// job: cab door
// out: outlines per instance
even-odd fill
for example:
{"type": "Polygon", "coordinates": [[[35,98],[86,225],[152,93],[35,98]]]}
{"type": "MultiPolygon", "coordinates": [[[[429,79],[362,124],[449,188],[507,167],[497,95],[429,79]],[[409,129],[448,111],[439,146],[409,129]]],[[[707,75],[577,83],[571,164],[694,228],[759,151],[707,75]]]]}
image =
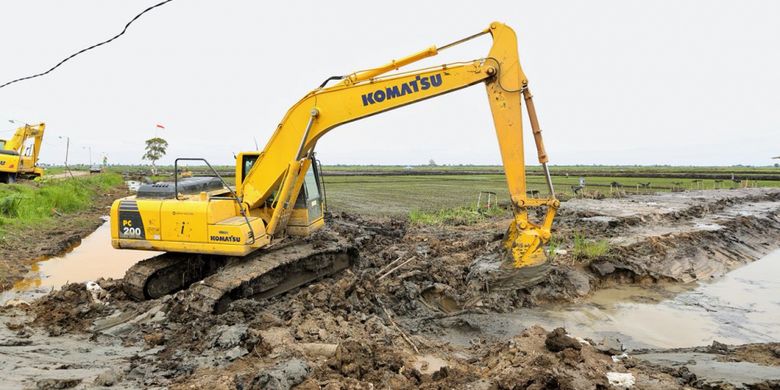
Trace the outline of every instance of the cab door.
{"type": "Polygon", "coordinates": [[[292,235],[304,236],[324,225],[324,198],[320,178],[319,169],[315,159],[304,177],[304,182],[296,200],[292,214],[287,226],[287,232],[292,235]]]}

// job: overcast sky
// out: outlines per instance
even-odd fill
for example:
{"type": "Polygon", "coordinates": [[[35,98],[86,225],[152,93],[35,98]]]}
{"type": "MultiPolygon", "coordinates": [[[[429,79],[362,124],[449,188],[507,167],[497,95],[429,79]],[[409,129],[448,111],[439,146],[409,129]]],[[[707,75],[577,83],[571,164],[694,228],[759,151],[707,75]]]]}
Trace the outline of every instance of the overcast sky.
{"type": "MultiPolygon", "coordinates": [[[[233,164],[233,153],[263,146],[288,108],[327,77],[376,66],[434,44],[441,45],[479,31],[495,19],[511,25],[518,33],[521,61],[530,82],[552,164],[620,164],[769,165],[780,152],[780,1],[558,1],[424,2],[310,1],[290,2],[176,0],[143,16],[119,40],[75,58],[49,75],[0,89],[0,137],[8,137],[14,127],[7,119],[48,123],[41,161],[48,163],[63,163],[66,143],[57,136],[71,137],[71,163],[87,162],[89,146],[96,162],[106,154],[111,163],[140,163],[145,139],[154,136],[156,123],[167,127],[158,133],[171,143],[163,163],[172,163],[174,156],[205,157],[216,164],[233,164]]],[[[422,164],[430,159],[447,164],[498,164],[500,159],[484,88],[477,86],[337,128],[322,139],[316,149],[324,164],[422,164]]],[[[89,0],[7,0],[0,2],[0,36],[2,40],[0,83],[45,70],[72,52],[117,34],[129,19],[155,1],[89,0]]],[[[473,59],[486,55],[491,39],[485,37],[425,61],[421,66],[473,59]]],[[[527,162],[536,164],[531,137],[526,137],[527,162]]]]}

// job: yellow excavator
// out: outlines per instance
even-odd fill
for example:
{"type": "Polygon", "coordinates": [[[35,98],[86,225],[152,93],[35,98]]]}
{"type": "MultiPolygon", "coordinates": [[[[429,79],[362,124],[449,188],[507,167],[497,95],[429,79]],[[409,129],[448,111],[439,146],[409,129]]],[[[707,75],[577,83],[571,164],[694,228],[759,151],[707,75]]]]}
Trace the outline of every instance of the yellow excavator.
{"type": "MultiPolygon", "coordinates": [[[[167,253],[140,262],[127,271],[124,281],[125,292],[137,299],[151,299],[188,287],[188,293],[197,294],[198,309],[208,312],[223,310],[232,300],[245,297],[268,297],[347,267],[356,254],[340,239],[327,246],[315,245],[297,237],[305,237],[324,226],[322,181],[314,152],[317,141],[329,131],[343,124],[478,84],[485,84],[499,144],[514,216],[505,239],[506,257],[515,268],[534,267],[547,261],[543,246],[550,239],[552,221],[560,202],[555,197],[547,166],[548,162],[527,79],[520,66],[515,32],[503,23],[495,22],[481,32],[440,47],[435,46],[376,68],[329,78],[290,108],[263,150],[241,153],[236,157],[235,187],[229,187],[213,169],[214,177],[176,178],[172,181],[141,186],[136,195],[114,201],[111,211],[112,244],[115,248],[163,251],[167,253]],[[494,42],[486,57],[422,69],[396,72],[400,68],[472,39],[489,34],[494,42]],[[540,163],[544,168],[549,191],[549,198],[527,198],[522,127],[522,103],[524,99],[540,163]],[[546,207],[546,214],[540,223],[530,222],[528,212],[533,207],[546,207]]],[[[176,173],[180,162],[198,160],[212,168],[204,159],[178,158],[175,162],[176,173]]]]}
{"type": "Polygon", "coordinates": [[[7,140],[0,140],[0,174],[0,183],[14,183],[18,177],[31,178],[42,176],[44,172],[43,168],[37,166],[37,163],[45,129],[45,124],[41,123],[36,125],[31,125],[27,124],[17,129],[11,139],[7,140]]]}

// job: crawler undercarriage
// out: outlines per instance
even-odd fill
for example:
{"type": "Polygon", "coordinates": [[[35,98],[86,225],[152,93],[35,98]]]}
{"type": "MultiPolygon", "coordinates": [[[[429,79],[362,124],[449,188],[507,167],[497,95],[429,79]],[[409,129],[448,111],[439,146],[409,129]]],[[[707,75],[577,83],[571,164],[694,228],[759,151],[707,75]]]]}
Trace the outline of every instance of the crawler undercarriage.
{"type": "Polygon", "coordinates": [[[205,313],[219,313],[225,311],[232,301],[243,298],[265,298],[277,295],[344,269],[357,259],[358,252],[341,239],[325,243],[296,239],[262,250],[245,257],[235,257],[174,253],[167,253],[139,262],[128,270],[124,279],[124,291],[136,300],[155,299],[184,289],[192,308],[205,313]]]}

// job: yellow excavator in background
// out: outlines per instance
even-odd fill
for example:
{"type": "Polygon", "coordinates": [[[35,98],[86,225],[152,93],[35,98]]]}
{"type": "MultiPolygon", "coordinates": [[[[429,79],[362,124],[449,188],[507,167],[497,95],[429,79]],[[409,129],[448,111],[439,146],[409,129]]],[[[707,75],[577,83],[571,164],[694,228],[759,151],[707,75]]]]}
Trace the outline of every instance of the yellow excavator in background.
{"type": "Polygon", "coordinates": [[[31,125],[27,124],[17,129],[11,139],[7,140],[0,140],[0,178],[0,182],[5,183],[14,183],[18,177],[31,178],[42,176],[44,172],[43,168],[37,166],[37,163],[45,129],[45,124],[41,123],[37,125],[31,125]]]}
{"type": "MultiPolygon", "coordinates": [[[[495,22],[481,32],[438,48],[434,46],[420,52],[376,68],[330,78],[291,107],[262,151],[241,153],[237,156],[234,189],[228,186],[214,170],[214,178],[195,177],[142,186],[136,196],[115,200],[111,210],[112,245],[116,248],[166,251],[163,255],[139,262],[128,271],[124,280],[125,291],[137,299],[155,298],[192,285],[188,291],[199,296],[200,310],[219,311],[236,298],[274,295],[346,267],[355,255],[341,242],[326,248],[314,246],[294,237],[304,237],[324,226],[322,184],[314,151],[317,141],[329,131],[343,124],[478,84],[485,84],[499,144],[514,216],[505,239],[506,256],[516,268],[539,266],[546,261],[543,245],[549,241],[552,222],[559,204],[555,197],[547,168],[547,159],[527,79],[520,66],[515,32],[503,23],[495,22]],[[486,34],[492,35],[493,44],[487,56],[474,60],[403,72],[388,73],[454,46],[486,34]],[[544,168],[550,195],[545,199],[527,198],[522,126],[522,103],[524,99],[540,162],[544,168]],[[528,210],[534,207],[546,207],[546,215],[539,224],[529,221],[528,210]]],[[[199,160],[211,167],[206,160],[178,158],[175,162],[176,173],[181,161],[199,160]]]]}

